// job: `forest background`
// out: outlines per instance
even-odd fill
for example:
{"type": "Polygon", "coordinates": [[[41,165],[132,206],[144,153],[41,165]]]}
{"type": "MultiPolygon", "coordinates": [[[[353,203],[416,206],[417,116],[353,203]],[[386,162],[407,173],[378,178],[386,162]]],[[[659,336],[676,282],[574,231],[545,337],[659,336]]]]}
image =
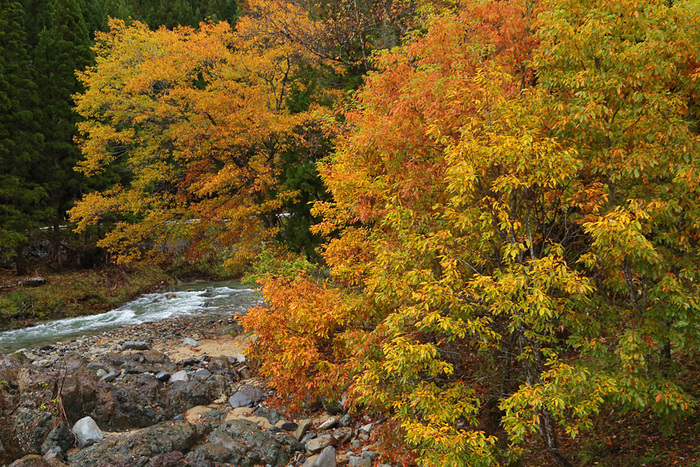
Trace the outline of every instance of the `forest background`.
{"type": "Polygon", "coordinates": [[[510,0],[497,2],[384,0],[203,2],[0,1],[0,65],[1,247],[14,255],[17,271],[23,272],[24,253],[39,232],[53,231],[54,246],[94,242],[117,265],[154,264],[174,257],[258,279],[268,306],[249,311],[243,325],[259,336],[255,352],[261,370],[285,402],[299,408],[342,401],[350,409],[372,410],[389,418],[384,456],[398,462],[426,465],[697,465],[699,263],[700,1],[510,0]],[[61,228],[68,218],[80,236],[71,240],[61,228]]]}

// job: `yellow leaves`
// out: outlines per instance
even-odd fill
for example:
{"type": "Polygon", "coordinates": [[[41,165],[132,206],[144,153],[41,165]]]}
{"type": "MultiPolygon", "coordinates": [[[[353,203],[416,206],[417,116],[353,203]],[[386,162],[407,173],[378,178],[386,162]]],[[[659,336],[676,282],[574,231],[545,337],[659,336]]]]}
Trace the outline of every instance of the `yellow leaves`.
{"type": "Polygon", "coordinates": [[[611,265],[621,264],[627,258],[646,261],[655,264],[660,258],[654,246],[643,234],[642,220],[646,217],[646,212],[633,203],[628,210],[619,207],[594,221],[583,223],[584,230],[593,238],[593,246],[597,254],[607,263],[611,265]]]}
{"type": "MultiPolygon", "coordinates": [[[[246,17],[233,29],[226,23],[204,23],[196,30],[185,27],[152,31],[146,25],[136,22],[129,26],[118,20],[112,20],[110,32],[99,34],[96,47],[97,65],[79,74],[86,91],[76,96],[76,110],[84,119],[79,128],[82,135],[80,142],[85,158],[79,169],[89,175],[95,175],[115,167],[131,181],[124,188],[125,194],[101,203],[87,197],[80,203],[89,203],[91,208],[78,206],[73,212],[73,220],[84,226],[101,218],[100,208],[129,201],[118,209],[121,215],[140,214],[153,210],[170,214],[170,221],[192,220],[201,227],[188,229],[193,235],[210,227],[209,235],[218,235],[219,240],[239,244],[238,255],[249,256],[248,247],[256,248],[254,238],[261,240],[271,236],[260,232],[260,218],[267,215],[270,225],[282,198],[271,200],[278,175],[279,154],[294,142],[294,129],[311,117],[311,113],[288,114],[285,101],[294,77],[303,66],[319,61],[297,43],[272,33],[261,18],[246,17]],[[223,219],[235,220],[237,226],[222,231],[223,219]]],[[[151,234],[167,235],[168,229],[151,229],[144,224],[143,229],[151,234]]],[[[112,246],[129,240],[121,236],[119,241],[106,241],[112,246]]],[[[266,2],[258,1],[252,7],[263,8],[266,2]]]]}

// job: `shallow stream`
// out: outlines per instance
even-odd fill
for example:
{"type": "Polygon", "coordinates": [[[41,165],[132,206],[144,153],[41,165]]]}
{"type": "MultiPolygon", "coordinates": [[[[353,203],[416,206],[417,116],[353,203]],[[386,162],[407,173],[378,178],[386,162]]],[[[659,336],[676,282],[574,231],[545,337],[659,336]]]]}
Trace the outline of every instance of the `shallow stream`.
{"type": "Polygon", "coordinates": [[[145,294],[111,311],[96,315],[84,316],[44,322],[34,326],[0,333],[0,353],[8,353],[23,348],[30,348],[52,344],[81,336],[98,334],[118,327],[186,315],[201,315],[209,313],[224,314],[234,314],[243,313],[249,308],[260,304],[261,300],[255,289],[235,281],[224,281],[220,282],[199,282],[184,284],[168,291],[145,294]]]}

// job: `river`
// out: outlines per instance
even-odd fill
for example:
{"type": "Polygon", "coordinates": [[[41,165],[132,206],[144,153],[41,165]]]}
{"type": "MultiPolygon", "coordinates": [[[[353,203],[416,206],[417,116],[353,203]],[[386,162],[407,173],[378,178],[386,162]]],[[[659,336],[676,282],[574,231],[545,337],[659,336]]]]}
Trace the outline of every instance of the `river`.
{"type": "Polygon", "coordinates": [[[44,345],[48,345],[82,336],[99,334],[118,327],[165,319],[178,316],[193,314],[200,315],[215,312],[219,314],[243,314],[248,308],[261,304],[261,299],[254,288],[244,285],[237,281],[222,281],[220,282],[197,282],[182,285],[167,291],[145,294],[111,311],[100,314],[44,322],[34,326],[0,333],[0,353],[10,353],[22,348],[32,348],[44,345]]]}

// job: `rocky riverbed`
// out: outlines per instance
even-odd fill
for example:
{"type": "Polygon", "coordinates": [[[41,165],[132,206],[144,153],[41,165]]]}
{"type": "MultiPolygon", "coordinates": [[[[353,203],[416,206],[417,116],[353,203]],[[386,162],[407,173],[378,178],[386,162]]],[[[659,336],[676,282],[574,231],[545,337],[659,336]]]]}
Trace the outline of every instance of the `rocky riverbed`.
{"type": "Polygon", "coordinates": [[[341,407],[329,407],[333,413],[317,411],[292,418],[285,409],[272,405],[273,393],[248,367],[244,351],[252,338],[244,335],[234,316],[214,315],[205,318],[182,317],[121,328],[102,334],[33,349],[25,349],[0,358],[0,466],[161,466],[289,466],[326,467],[340,465],[363,466],[382,465],[378,452],[377,423],[366,416],[344,414],[341,407]]]}

